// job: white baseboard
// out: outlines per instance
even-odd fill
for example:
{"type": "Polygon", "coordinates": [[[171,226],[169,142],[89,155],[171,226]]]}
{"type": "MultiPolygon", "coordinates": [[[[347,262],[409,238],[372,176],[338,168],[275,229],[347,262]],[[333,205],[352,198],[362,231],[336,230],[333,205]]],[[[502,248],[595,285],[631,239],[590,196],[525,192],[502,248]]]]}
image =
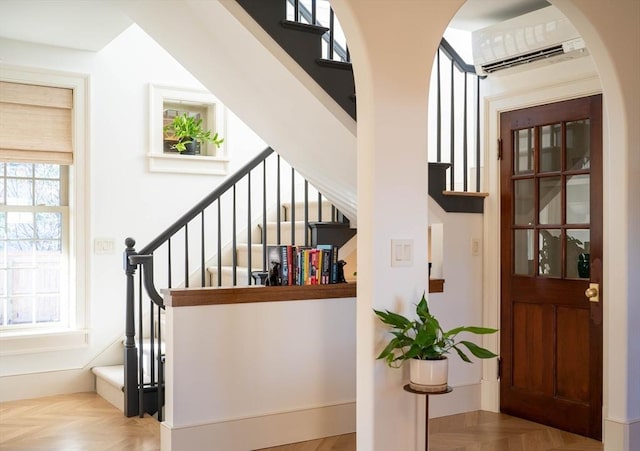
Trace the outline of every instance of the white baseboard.
{"type": "Polygon", "coordinates": [[[628,423],[624,423],[608,419],[604,421],[603,441],[604,443],[604,451],[635,451],[640,450],[640,419],[637,419],[628,423]]]}
{"type": "MultiPolygon", "coordinates": [[[[449,394],[436,396],[430,396],[429,405],[429,413],[430,418],[434,418],[480,410],[480,390],[481,384],[476,384],[457,386],[453,387],[453,391],[449,394]]],[[[419,407],[418,412],[424,411],[424,407],[419,407]]],[[[423,400],[419,403],[424,406],[423,400]]]]}
{"type": "Polygon", "coordinates": [[[95,391],[95,377],[88,368],[59,371],[25,374],[0,377],[0,402],[3,402],[64,394],[95,391]]]}
{"type": "Polygon", "coordinates": [[[206,443],[206,449],[213,451],[243,451],[263,448],[355,432],[356,428],[356,403],[349,403],[235,420],[183,427],[174,428],[166,422],[161,423],[161,451],[201,451],[206,443]]]}

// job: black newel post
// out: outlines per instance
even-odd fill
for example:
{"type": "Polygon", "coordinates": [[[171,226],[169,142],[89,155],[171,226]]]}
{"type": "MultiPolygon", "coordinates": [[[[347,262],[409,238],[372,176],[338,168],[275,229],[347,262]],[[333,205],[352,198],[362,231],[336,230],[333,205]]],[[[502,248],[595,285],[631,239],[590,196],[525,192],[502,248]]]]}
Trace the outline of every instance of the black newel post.
{"type": "Polygon", "coordinates": [[[134,277],[136,269],[136,265],[131,264],[129,257],[137,254],[134,248],[135,244],[135,240],[128,237],[125,241],[126,248],[124,252],[124,268],[127,282],[126,287],[126,309],[124,361],[124,371],[125,375],[124,382],[124,413],[126,417],[132,417],[138,415],[139,411],[138,388],[138,359],[135,341],[135,302],[134,277]]]}

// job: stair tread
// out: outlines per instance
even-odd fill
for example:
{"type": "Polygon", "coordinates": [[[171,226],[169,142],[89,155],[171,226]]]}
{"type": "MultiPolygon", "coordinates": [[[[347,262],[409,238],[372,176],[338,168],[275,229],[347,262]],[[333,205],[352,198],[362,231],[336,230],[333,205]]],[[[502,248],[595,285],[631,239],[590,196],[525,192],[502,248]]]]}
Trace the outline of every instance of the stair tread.
{"type": "Polygon", "coordinates": [[[281,21],[282,26],[289,29],[293,29],[316,34],[322,35],[329,31],[329,28],[318,25],[303,23],[295,21],[285,20],[281,21]]]}
{"type": "Polygon", "coordinates": [[[92,368],[91,370],[94,375],[102,379],[118,389],[122,389],[124,386],[124,365],[115,365],[111,366],[101,366],[92,368]]]}
{"type": "Polygon", "coordinates": [[[347,70],[352,70],[352,63],[343,61],[333,60],[328,59],[324,58],[318,58],[316,61],[319,66],[328,67],[338,69],[347,70]]]}

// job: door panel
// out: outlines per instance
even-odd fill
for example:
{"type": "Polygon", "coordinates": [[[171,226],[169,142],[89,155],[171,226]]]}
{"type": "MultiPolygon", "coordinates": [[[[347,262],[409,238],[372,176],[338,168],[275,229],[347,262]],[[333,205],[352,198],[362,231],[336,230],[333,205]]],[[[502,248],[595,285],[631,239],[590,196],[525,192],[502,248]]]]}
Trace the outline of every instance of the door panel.
{"type": "Polygon", "coordinates": [[[602,164],[601,154],[602,142],[601,95],[505,113],[501,114],[501,136],[504,157],[501,163],[501,342],[502,371],[501,380],[501,411],[601,440],[602,378],[602,298],[599,303],[589,302],[584,293],[590,282],[601,283],[602,253],[602,164]]]}

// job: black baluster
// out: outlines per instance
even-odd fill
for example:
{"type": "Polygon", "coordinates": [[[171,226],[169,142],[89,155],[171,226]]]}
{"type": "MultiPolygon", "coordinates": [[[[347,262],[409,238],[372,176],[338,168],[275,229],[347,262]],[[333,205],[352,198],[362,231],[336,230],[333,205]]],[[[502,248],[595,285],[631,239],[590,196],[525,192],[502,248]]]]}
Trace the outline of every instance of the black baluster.
{"type": "Polygon", "coordinates": [[[205,222],[204,209],[201,213],[201,287],[205,287],[206,283],[205,274],[206,267],[205,269],[205,222]]]}
{"type": "Polygon", "coordinates": [[[450,137],[450,185],[449,189],[452,191],[454,190],[455,172],[455,122],[454,85],[454,67],[455,67],[453,59],[451,60],[450,83],[451,83],[450,88],[451,93],[450,96],[450,130],[451,128],[450,137]]]}
{"type": "Polygon", "coordinates": [[[465,71],[464,76],[464,92],[463,125],[463,191],[466,192],[468,191],[468,160],[467,162],[468,156],[467,131],[467,117],[468,113],[467,102],[467,74],[465,71]]]}

